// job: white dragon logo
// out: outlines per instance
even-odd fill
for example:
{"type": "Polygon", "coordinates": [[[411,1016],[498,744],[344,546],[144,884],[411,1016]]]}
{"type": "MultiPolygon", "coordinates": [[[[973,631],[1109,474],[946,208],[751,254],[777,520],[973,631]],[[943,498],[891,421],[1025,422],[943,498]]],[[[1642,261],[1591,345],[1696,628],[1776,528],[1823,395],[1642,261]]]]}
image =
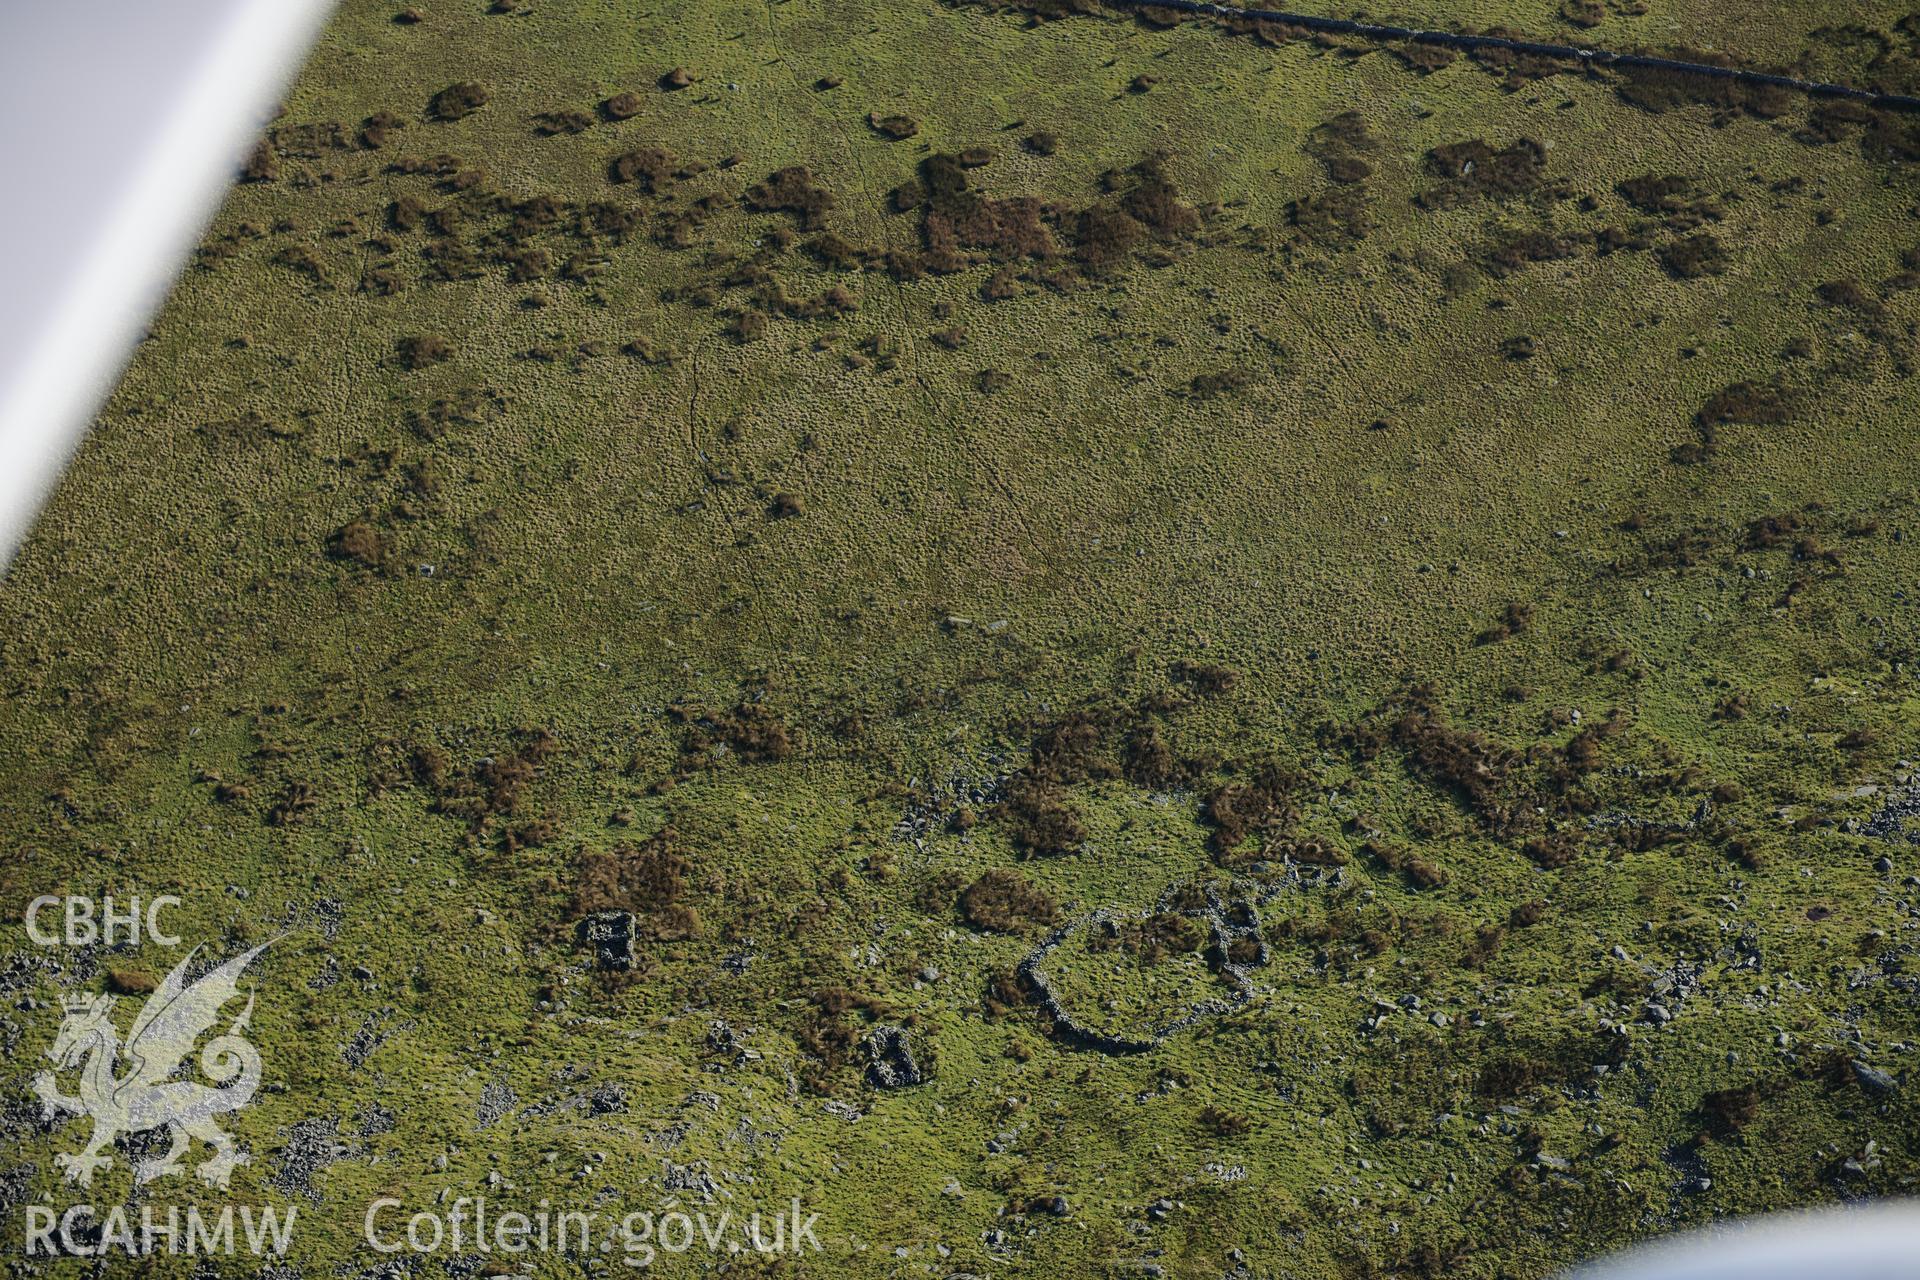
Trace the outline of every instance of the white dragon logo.
{"type": "Polygon", "coordinates": [[[261,1081],[260,1052],[242,1036],[253,1010],[253,995],[225,1032],[206,1043],[198,1063],[215,1086],[178,1077],[198,1038],[216,1024],[222,1007],[239,996],[238,977],[269,942],[239,955],[190,984],[185,975],[200,947],[179,962],[138,1012],[123,1048],[109,1016],[115,1000],[112,995],[66,997],[64,1021],[48,1054],[60,1071],[80,1069],[77,1098],[60,1094],[53,1071],[40,1071],[31,1082],[48,1120],[64,1113],[93,1119],[94,1129],[87,1147],[79,1154],[58,1153],[55,1158],[69,1182],[89,1186],[94,1172],[111,1165],[110,1148],[116,1137],[165,1127],[171,1130],[171,1147],[160,1159],[137,1162],[134,1172],[138,1184],[184,1169],[182,1158],[193,1138],[214,1147],[214,1155],[199,1162],[195,1172],[203,1182],[225,1190],[234,1169],[250,1160],[215,1123],[215,1117],[247,1105],[261,1081]],[[124,1055],[127,1070],[116,1077],[116,1063],[124,1055]]]}

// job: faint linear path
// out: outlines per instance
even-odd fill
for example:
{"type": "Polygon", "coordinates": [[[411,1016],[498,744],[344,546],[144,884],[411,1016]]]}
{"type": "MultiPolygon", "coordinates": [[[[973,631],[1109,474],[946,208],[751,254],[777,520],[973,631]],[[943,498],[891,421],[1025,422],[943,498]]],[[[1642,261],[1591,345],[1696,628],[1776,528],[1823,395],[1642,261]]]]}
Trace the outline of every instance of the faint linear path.
{"type": "Polygon", "coordinates": [[[1514,38],[1427,30],[1274,10],[1241,7],[1195,0],[1100,0],[1113,9],[1155,9],[1197,14],[1228,20],[1258,20],[1315,31],[1356,36],[1375,41],[1422,44],[1465,50],[1500,50],[1600,67],[1653,69],[1773,87],[1819,97],[1852,99],[1882,108],[1920,112],[1920,97],[1879,92],[1874,90],[1747,69],[1686,61],[1653,55],[1539,42],[1514,38]]]}
{"type": "MultiPolygon", "coordinates": [[[[951,440],[958,438],[964,406],[936,390],[918,357],[904,281],[896,278],[891,281],[894,301],[899,317],[898,339],[909,378],[918,390],[930,413],[944,416],[942,439],[951,440]]],[[[848,158],[858,174],[864,195],[870,200],[886,198],[871,181],[855,136],[835,114],[831,116],[848,158]]],[[[1010,503],[1005,513],[1017,528],[1033,555],[1034,562],[1053,568],[1053,562],[1018,503],[1010,503]]],[[[766,13],[770,43],[783,64],[792,67],[781,41],[775,0],[766,0],[766,13]]],[[[975,456],[991,475],[998,493],[1015,494],[997,459],[983,451],[975,456]]],[[[890,222],[883,219],[880,233],[891,249],[895,247],[890,222]]],[[[953,543],[956,533],[950,529],[944,536],[943,551],[953,543]]],[[[789,71],[797,85],[805,86],[805,78],[798,70],[789,71]]]]}

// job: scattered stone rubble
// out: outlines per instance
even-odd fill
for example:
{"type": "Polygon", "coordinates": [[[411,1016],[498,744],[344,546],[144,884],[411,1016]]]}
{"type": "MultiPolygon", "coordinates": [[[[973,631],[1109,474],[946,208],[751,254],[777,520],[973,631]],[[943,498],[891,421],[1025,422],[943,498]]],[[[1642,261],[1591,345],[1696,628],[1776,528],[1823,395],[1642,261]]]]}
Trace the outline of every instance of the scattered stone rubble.
{"type": "Polygon", "coordinates": [[[594,913],[581,919],[576,927],[577,938],[580,942],[593,948],[596,964],[602,970],[632,970],[635,966],[634,942],[635,934],[635,918],[630,912],[614,910],[594,913]]]}
{"type": "Polygon", "coordinates": [[[925,1078],[912,1053],[908,1028],[892,1025],[874,1027],[866,1043],[871,1060],[866,1075],[874,1086],[881,1089],[902,1089],[925,1083],[925,1078]]]}
{"type": "Polygon", "coordinates": [[[1260,928],[1259,907],[1282,892],[1314,885],[1337,885],[1344,878],[1339,868],[1289,867],[1285,878],[1246,897],[1225,901],[1213,885],[1203,887],[1204,902],[1197,908],[1178,909],[1181,885],[1170,886],[1151,910],[1143,913],[1117,913],[1103,908],[1053,930],[1016,968],[1063,1043],[1114,1057],[1150,1051],[1185,1029],[1245,1005],[1258,992],[1251,971],[1267,963],[1270,954],[1260,928]],[[1079,1021],[1063,1005],[1041,963],[1073,934],[1087,928],[1109,926],[1133,915],[1174,911],[1205,921],[1209,929],[1208,962],[1230,987],[1228,996],[1197,1001],[1172,1020],[1139,1037],[1116,1034],[1079,1021]],[[1251,941],[1254,951],[1250,965],[1231,959],[1236,941],[1251,941]]]}

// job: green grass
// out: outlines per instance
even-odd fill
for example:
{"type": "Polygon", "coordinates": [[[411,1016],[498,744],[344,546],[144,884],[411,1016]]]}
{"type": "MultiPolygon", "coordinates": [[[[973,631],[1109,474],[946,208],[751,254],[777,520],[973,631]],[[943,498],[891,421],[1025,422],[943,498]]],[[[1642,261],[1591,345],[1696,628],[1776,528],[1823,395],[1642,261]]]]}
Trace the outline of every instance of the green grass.
{"type": "MultiPolygon", "coordinates": [[[[560,0],[507,16],[449,0],[402,27],[384,5],[346,5],[287,102],[276,182],[240,185],[0,590],[5,908],[60,892],[178,892],[188,944],[288,935],[262,959],[255,1022],[270,1086],[230,1127],[254,1151],[234,1198],[288,1200],[271,1182],[293,1124],[338,1115],[352,1151],[314,1178],[295,1246],[307,1274],[378,1261],[358,1240],[369,1199],[474,1194],[497,1167],[524,1201],[657,1208],[668,1162],[706,1163],[740,1210],[806,1200],[844,1274],[1220,1274],[1237,1247],[1255,1274],[1541,1276],[1591,1253],[1715,1217],[1911,1187],[1915,1105],[1825,1074],[1834,1053],[1898,1074],[1916,1030],[1904,984],[1911,847],[1849,831],[1911,766],[1913,621],[1912,292],[1888,289],[1916,232],[1912,177],[1846,141],[1807,143],[1807,103],[1774,120],[1632,109],[1609,82],[1566,75],[1516,87],[1465,60],[1420,77],[1393,60],[1087,16],[1028,27],[1018,15],[891,0],[813,0],[649,10],[560,0]],[[1188,771],[1176,786],[1070,769],[1061,784],[1088,837],[1078,853],[1019,863],[1070,920],[1141,911],[1182,883],[1257,898],[1272,957],[1249,1004],[1131,1058],[1078,1051],[988,993],[1043,937],[975,932],[951,905],[958,888],[1021,857],[989,801],[964,835],[934,789],[1026,767],[1036,732],[1084,707],[1116,708],[1097,750],[1118,760],[1133,725],[1152,721],[1188,771]],[[980,297],[995,263],[911,281],[777,251],[767,269],[791,299],[845,286],[857,312],[728,334],[753,292],[725,279],[795,218],[746,209],[745,189],[794,164],[834,194],[826,228],[874,254],[920,246],[918,218],[886,206],[927,155],[992,147],[970,180],[990,197],[1096,205],[1103,175],[1155,155],[1204,226],[1105,275],[980,297]],[[1554,814],[1579,857],[1545,871],[1520,850],[1531,826],[1491,824],[1394,746],[1362,760],[1343,733],[1422,680],[1454,726],[1537,755],[1619,708],[1628,720],[1581,782],[1601,813],[1679,825],[1723,782],[1715,820],[1656,848],[1554,814]],[[599,982],[571,934],[576,863],[673,825],[699,934],[643,944],[644,970],[626,985],[599,982]],[[1270,757],[1303,768],[1297,828],[1346,855],[1338,882],[1289,888],[1278,861],[1223,867],[1208,846],[1207,794],[1270,757]],[[459,780],[537,725],[557,739],[514,813],[469,824],[411,776],[409,751],[431,744],[459,780]],[[889,1093],[807,1046],[870,1015],[821,1015],[817,996],[841,987],[910,1022],[930,1083],[889,1093]],[[1332,189],[1311,131],[1348,110],[1367,124],[1364,239],[1316,241],[1289,208],[1332,189]],[[1676,280],[1655,253],[1690,232],[1631,209],[1618,183],[1673,172],[1716,205],[1724,272],[1676,280]],[[1539,187],[1433,208],[1432,147],[1529,138],[1547,148],[1539,187]],[[535,228],[542,279],[509,281],[506,211],[486,194],[638,211],[630,240],[535,228]],[[758,699],[793,733],[785,760],[688,762],[686,707],[715,721],[758,699]],[[1707,461],[1673,462],[1715,392],[1777,377],[1791,394],[1784,422],[1720,426],[1707,461]],[[460,207],[473,278],[433,279],[430,230],[386,227],[391,201],[460,207]],[[709,166],[653,197],[606,179],[611,158],[646,145],[709,166]],[[476,1129],[481,1089],[502,1080],[526,1107],[619,1083],[626,1111],[534,1110],[476,1129]],[[304,145],[290,129],[388,111],[409,122],[383,149],[304,145]],[[1703,1094],[1757,1081],[1764,1097],[1742,1133],[1698,1142],[1703,1094]],[[630,90],[645,104],[628,120],[539,138],[534,118],[630,90]],[[1699,964],[1699,986],[1663,1028],[1640,1021],[1655,973],[1699,964]],[[1361,819],[1447,874],[1428,890],[1364,850],[1361,819]],[[1497,274],[1485,255],[1520,232],[1563,237],[1568,255],[1497,274]],[[461,79],[489,86],[489,104],[453,124],[425,120],[428,98],[461,79]],[[445,154],[486,175],[466,196],[394,163],[445,154]],[[1234,668],[1232,688],[1207,696],[1175,677],[1177,662],[1234,668]],[[328,551],[350,521],[378,532],[375,566],[328,551]],[[1777,546],[1748,546],[1749,522],[1795,512],[1805,528],[1777,546]],[[652,234],[705,195],[715,199],[684,249],[652,234]],[[1823,305],[1817,284],[1865,284],[1878,316],[1823,305]],[[450,359],[404,371],[397,341],[445,337],[450,359]],[[738,1064],[707,1046],[720,1018],[758,1055],[738,1064]],[[1475,643],[1515,601],[1532,621],[1499,643],[1475,643]],[[1647,248],[1595,251],[1605,227],[1645,228],[1647,248]],[[867,114],[911,116],[918,135],[887,142],[867,114]],[[269,817],[297,783],[315,802],[284,826],[269,817]],[[922,843],[893,836],[903,812],[935,812],[922,843]],[[1859,1179],[1835,1171],[1873,1139],[1882,1162],[1859,1179]],[[1243,385],[1202,398],[1194,380],[1231,371],[1243,385]],[[1058,1193],[1071,1212],[1000,1215],[1058,1193]],[[1060,139],[1051,158],[1017,145],[1041,128],[1060,139]],[[376,1103],[393,1131],[354,1135],[376,1103]],[[389,1036],[355,1067],[342,1046],[389,1036]]],[[[1074,1016],[1160,1023],[1224,985],[1189,960],[1147,967],[1070,942],[1046,967],[1074,1016]]],[[[1592,43],[1705,44],[1788,63],[1823,17],[1789,5],[1763,19],[1661,2],[1596,28],[1592,43]]],[[[21,979],[44,1002],[120,963],[164,973],[178,955],[153,948],[21,979]]],[[[25,1187],[63,1204],[50,1157],[78,1140],[15,1125],[25,1187]]],[[[1541,5],[1376,16],[1564,31],[1541,5]]],[[[56,1024],[57,1003],[15,1013],[22,1089],[56,1024]]],[[[128,1192],[124,1160],[95,1202],[128,1192]]]]}

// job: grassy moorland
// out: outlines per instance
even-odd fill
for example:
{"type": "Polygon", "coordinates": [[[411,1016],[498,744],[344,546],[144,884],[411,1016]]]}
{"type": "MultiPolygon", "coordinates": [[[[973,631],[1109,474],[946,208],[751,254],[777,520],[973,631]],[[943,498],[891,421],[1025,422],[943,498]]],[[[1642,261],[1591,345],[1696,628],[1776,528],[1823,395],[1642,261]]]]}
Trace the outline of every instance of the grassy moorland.
{"type": "MultiPolygon", "coordinates": [[[[417,10],[346,3],[0,590],[6,970],[11,1097],[0,1198],[47,1200],[81,1129],[37,1126],[26,1090],[69,990],[138,989],[179,951],[50,953],[17,923],[38,893],[178,893],[181,933],[222,953],[284,933],[256,967],[265,1089],[227,1124],[252,1154],[231,1195],[303,1206],[293,1259],[310,1277],[373,1267],[359,1224],[370,1199],[473,1195],[594,1207],[810,1205],[825,1260],[727,1259],[736,1274],[1542,1276],[1591,1253],[1718,1216],[1910,1190],[1920,1129],[1910,1071],[1915,853],[1897,816],[1912,791],[1920,460],[1913,448],[1920,122],[1702,81],[1610,77],[1100,11],[1078,0],[992,7],[891,0],[638,6],[595,0],[433,0],[417,10]],[[579,922],[616,911],[635,935],[629,967],[578,941],[579,922]],[[917,1084],[874,1069],[881,1028],[904,1028],[917,1084]]],[[[1662,0],[1599,12],[1589,43],[1706,51],[1904,91],[1914,44],[1897,12],[1776,4],[1762,14],[1662,0]]],[[[1374,15],[1567,37],[1583,30],[1543,0],[1374,15]]],[[[136,1195],[121,1160],[92,1200],[136,1195]]],[[[192,1201],[185,1178],[137,1196],[192,1201]]]]}

